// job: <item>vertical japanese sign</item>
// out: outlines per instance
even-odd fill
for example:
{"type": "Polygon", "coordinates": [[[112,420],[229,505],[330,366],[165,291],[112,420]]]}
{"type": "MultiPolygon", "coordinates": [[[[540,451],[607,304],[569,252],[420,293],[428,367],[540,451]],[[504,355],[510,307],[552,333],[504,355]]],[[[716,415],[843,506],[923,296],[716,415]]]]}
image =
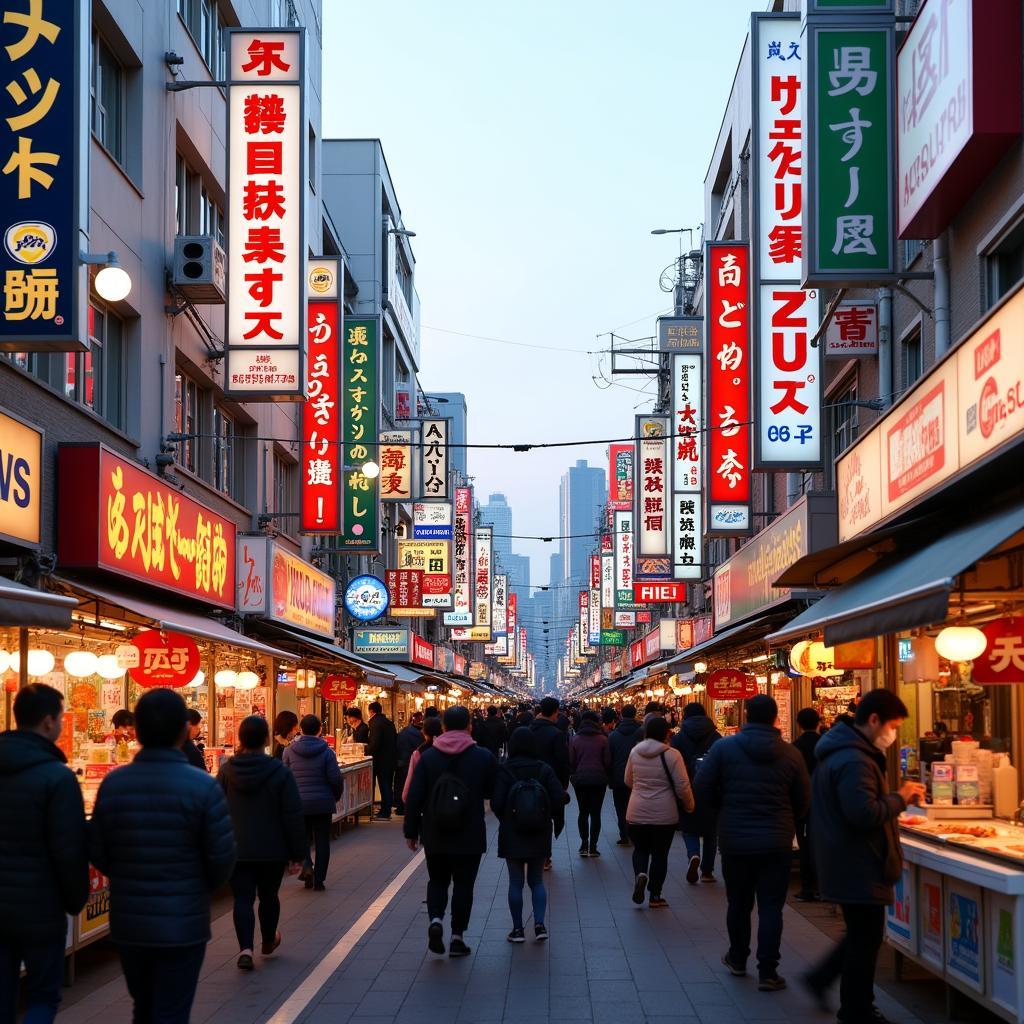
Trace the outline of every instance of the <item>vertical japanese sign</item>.
{"type": "Polygon", "coordinates": [[[303,397],[306,303],[303,278],[305,269],[306,125],[304,90],[304,29],[229,29],[228,138],[228,290],[226,316],[226,393],[247,401],[303,397]]]}
{"type": "Polygon", "coordinates": [[[748,533],[751,529],[751,408],[750,404],[751,360],[749,249],[746,243],[709,242],[706,256],[706,294],[708,334],[708,407],[707,418],[709,458],[706,463],[707,511],[707,536],[725,536],[748,533]]]}
{"type": "Polygon", "coordinates": [[[305,400],[302,411],[302,433],[300,533],[339,533],[341,529],[341,491],[343,479],[342,423],[342,386],[341,333],[343,314],[340,298],[343,267],[339,257],[317,257],[309,260],[307,266],[307,315],[308,352],[305,400]]]}
{"type": "Polygon", "coordinates": [[[630,511],[633,506],[634,444],[611,444],[609,451],[609,508],[614,511],[630,511]]]}
{"type": "Polygon", "coordinates": [[[474,609],[474,625],[489,630],[493,627],[492,611],[492,527],[480,526],[475,531],[474,609]]]}
{"type": "Polygon", "coordinates": [[[341,549],[368,553],[378,551],[380,535],[379,477],[369,478],[362,472],[362,466],[375,455],[379,421],[379,320],[375,318],[345,319],[342,360],[344,381],[342,413],[344,473],[341,549]]]}
{"type": "Polygon", "coordinates": [[[665,515],[671,547],[671,575],[677,579],[699,578],[701,560],[697,555],[701,548],[701,501],[702,477],[707,451],[703,389],[703,355],[700,351],[692,353],[675,353],[671,355],[672,393],[672,419],[674,436],[671,442],[673,469],[672,495],[666,501],[665,515]],[[679,512],[680,502],[695,509],[693,514],[683,516],[679,512]]]}
{"type": "Polygon", "coordinates": [[[508,601],[509,597],[508,578],[506,574],[494,574],[492,615],[493,623],[491,633],[493,639],[491,643],[485,645],[484,653],[488,655],[507,656],[508,652],[508,601]]]}
{"type": "Polygon", "coordinates": [[[577,654],[583,655],[588,644],[589,628],[589,590],[578,591],[578,607],[579,615],[576,634],[577,644],[577,654]]]}
{"type": "Polygon", "coordinates": [[[453,544],[453,611],[444,613],[443,620],[446,626],[465,627],[473,624],[474,592],[473,572],[474,560],[472,528],[472,488],[458,486],[455,490],[453,544]]]}
{"type": "Polygon", "coordinates": [[[88,134],[85,115],[89,93],[86,76],[89,65],[86,5],[59,0],[20,0],[6,3],[0,30],[0,74],[5,87],[0,97],[0,269],[3,291],[0,321],[0,349],[10,351],[43,350],[78,350],[87,346],[86,267],[78,261],[80,251],[89,248],[83,229],[88,209],[88,134]]]}
{"type": "Polygon", "coordinates": [[[802,279],[806,285],[854,287],[886,278],[895,272],[895,188],[893,175],[895,122],[893,106],[895,26],[892,18],[883,19],[889,23],[871,25],[863,16],[848,13],[844,16],[821,16],[807,22],[807,116],[810,136],[804,163],[804,181],[808,210],[802,279]]]}
{"type": "Polygon", "coordinates": [[[590,560],[589,626],[589,645],[594,646],[600,645],[601,619],[601,592],[602,576],[601,555],[592,553],[590,560]]]}
{"type": "Polygon", "coordinates": [[[382,501],[409,502],[412,498],[413,483],[412,476],[412,432],[407,430],[381,432],[378,450],[378,462],[380,469],[380,492],[382,501]]]}
{"type": "Polygon", "coordinates": [[[637,455],[634,476],[634,516],[637,539],[635,557],[667,556],[670,552],[670,532],[666,514],[671,486],[669,420],[662,416],[636,416],[637,455]]]}
{"type": "Polygon", "coordinates": [[[603,611],[608,611],[610,617],[615,605],[615,557],[613,552],[602,552],[601,559],[601,597],[600,602],[603,611]]]}
{"type": "Polygon", "coordinates": [[[449,490],[448,477],[448,455],[449,419],[427,419],[422,422],[421,441],[421,484],[422,496],[427,499],[444,499],[448,497],[449,490]]]}
{"type": "Polygon", "coordinates": [[[810,341],[819,323],[818,291],[801,289],[804,248],[805,207],[802,174],[805,146],[802,97],[805,73],[799,14],[752,14],[751,32],[753,115],[751,172],[753,200],[753,294],[757,343],[754,348],[754,466],[759,469],[772,470],[821,468],[823,454],[821,412],[822,345],[812,349],[810,341]]]}
{"type": "Polygon", "coordinates": [[[615,533],[614,543],[615,573],[615,605],[633,605],[633,563],[634,555],[633,512],[616,512],[614,517],[615,533]]]}

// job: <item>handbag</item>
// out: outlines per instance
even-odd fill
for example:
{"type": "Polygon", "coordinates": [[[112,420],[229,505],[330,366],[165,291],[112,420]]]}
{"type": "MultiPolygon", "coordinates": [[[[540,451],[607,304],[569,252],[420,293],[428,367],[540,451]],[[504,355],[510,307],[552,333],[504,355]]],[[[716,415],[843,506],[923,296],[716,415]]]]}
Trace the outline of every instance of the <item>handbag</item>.
{"type": "Polygon", "coordinates": [[[669,789],[675,800],[677,809],[678,819],[680,823],[683,821],[684,816],[687,812],[682,801],[677,797],[675,789],[675,784],[671,773],[667,765],[665,755],[663,752],[660,756],[661,763],[669,784],[669,789]]]}

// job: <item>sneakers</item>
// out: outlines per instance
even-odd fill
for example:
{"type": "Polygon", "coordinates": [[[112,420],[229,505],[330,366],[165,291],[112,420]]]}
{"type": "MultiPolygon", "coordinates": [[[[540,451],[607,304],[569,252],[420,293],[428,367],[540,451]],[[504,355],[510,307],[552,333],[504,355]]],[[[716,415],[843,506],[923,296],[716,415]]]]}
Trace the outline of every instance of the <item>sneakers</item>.
{"type": "Polygon", "coordinates": [[[600,857],[601,854],[597,846],[592,844],[589,848],[589,857],[600,857]]]}
{"type": "Polygon", "coordinates": [[[261,950],[262,955],[265,957],[272,955],[280,945],[282,940],[281,932],[277,931],[273,941],[269,943],[265,941],[262,943],[261,950]]]}
{"type": "Polygon", "coordinates": [[[701,883],[712,884],[717,882],[716,876],[712,873],[708,873],[706,874],[702,874],[700,879],[701,883]]]}
{"type": "Polygon", "coordinates": [[[443,925],[438,921],[432,921],[428,928],[428,950],[434,954],[441,955],[445,954],[445,948],[443,938],[443,925]]]}
{"type": "Polygon", "coordinates": [[[238,957],[236,963],[237,969],[248,972],[254,970],[254,963],[253,956],[248,952],[242,952],[238,957]]]}
{"type": "Polygon", "coordinates": [[[721,959],[722,964],[726,967],[730,974],[735,977],[746,977],[746,972],[745,966],[740,966],[732,962],[727,952],[721,959]]]}
{"type": "Polygon", "coordinates": [[[453,937],[450,943],[448,952],[449,958],[457,958],[471,955],[471,950],[460,937],[453,937]]]}
{"type": "Polygon", "coordinates": [[[644,901],[648,879],[647,874],[641,873],[636,876],[632,897],[633,902],[638,905],[642,905],[644,901]]]}
{"type": "Polygon", "coordinates": [[[772,992],[784,990],[787,986],[784,978],[776,974],[770,976],[760,977],[758,983],[758,990],[765,992],[772,992]]]}
{"type": "Polygon", "coordinates": [[[697,885],[699,874],[700,857],[696,855],[690,856],[688,868],[686,874],[686,881],[691,885],[697,885]]]}
{"type": "Polygon", "coordinates": [[[632,846],[631,840],[627,837],[621,837],[616,841],[616,845],[626,847],[632,846]]]}
{"type": "Polygon", "coordinates": [[[660,896],[654,896],[652,895],[649,900],[648,904],[650,908],[655,909],[668,907],[668,901],[664,898],[660,896]]]}
{"type": "Polygon", "coordinates": [[[525,932],[523,928],[513,928],[507,936],[507,942],[518,944],[525,943],[525,932]]]}
{"type": "Polygon", "coordinates": [[[580,846],[579,851],[579,856],[585,858],[590,856],[590,850],[589,846],[587,842],[583,842],[580,846]]]}
{"type": "Polygon", "coordinates": [[[535,940],[539,942],[546,941],[549,936],[548,930],[544,924],[537,924],[535,927],[535,940]]]}

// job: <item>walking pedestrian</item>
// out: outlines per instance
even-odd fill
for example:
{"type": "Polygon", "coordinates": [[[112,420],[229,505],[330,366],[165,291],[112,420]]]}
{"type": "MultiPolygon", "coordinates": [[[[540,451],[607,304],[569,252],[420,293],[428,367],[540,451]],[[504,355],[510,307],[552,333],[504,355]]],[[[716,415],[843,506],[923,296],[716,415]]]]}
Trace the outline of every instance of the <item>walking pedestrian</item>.
{"type": "Polygon", "coordinates": [[[395,810],[398,815],[405,816],[405,789],[407,777],[413,755],[424,739],[423,727],[423,712],[417,711],[412,714],[409,722],[398,734],[396,743],[397,757],[394,780],[395,810]]]}
{"type": "Polygon", "coordinates": [[[196,741],[201,735],[202,714],[196,709],[190,708],[186,712],[187,722],[187,735],[182,749],[189,764],[204,771],[208,770],[203,752],[198,748],[196,741]]]}
{"type": "Polygon", "coordinates": [[[909,712],[901,700],[889,690],[878,689],[868,692],[857,705],[853,725],[839,720],[817,745],[812,814],[813,846],[822,897],[841,906],[847,931],[841,942],[802,980],[824,1009],[826,990],[836,977],[840,977],[840,1007],[837,1019],[845,1024],[886,1023],[886,1018],[874,1005],[874,980],[878,953],[883,941],[886,909],[894,900],[894,884],[901,876],[903,864],[897,821],[907,805],[923,801],[924,786],[908,781],[895,793],[888,792],[886,752],[898,738],[899,728],[909,712]]]}
{"type": "MultiPolygon", "coordinates": [[[[714,870],[717,847],[716,819],[713,807],[698,803],[693,811],[683,816],[681,826],[688,859],[687,882],[693,886],[699,879],[703,882],[714,883],[714,870]]],[[[684,707],[682,727],[672,739],[670,744],[682,754],[689,779],[694,780],[707,752],[721,736],[712,719],[708,717],[702,704],[695,702],[684,707]]]]}
{"type": "Polygon", "coordinates": [[[381,821],[390,821],[393,805],[393,783],[397,760],[397,734],[394,724],[384,715],[382,705],[378,700],[369,704],[370,715],[366,745],[366,754],[373,759],[373,778],[380,795],[379,809],[375,819],[381,821]]]}
{"type": "Polygon", "coordinates": [[[283,710],[276,715],[273,729],[274,737],[274,744],[272,754],[274,758],[281,759],[285,749],[296,736],[300,734],[298,715],[293,711],[289,710],[283,710]]]}
{"type": "Polygon", "coordinates": [[[330,829],[333,815],[343,791],[343,781],[336,755],[321,736],[322,726],[320,719],[314,715],[306,715],[300,722],[301,734],[285,749],[282,759],[284,765],[292,771],[299,790],[307,835],[303,867],[299,876],[306,888],[323,891],[330,858],[330,829]],[[315,847],[315,863],[309,854],[310,841],[315,847]]]}
{"type": "MultiPolygon", "coordinates": [[[[544,697],[538,706],[536,716],[529,716],[528,710],[520,714],[520,723],[528,726],[534,734],[536,749],[536,756],[551,767],[568,798],[568,791],[570,774],[568,744],[566,733],[561,730],[557,724],[559,716],[559,701],[552,697],[544,697]]],[[[544,866],[545,871],[551,869],[552,859],[548,856],[544,866]]]]}
{"type": "Polygon", "coordinates": [[[169,689],[148,689],[135,707],[135,729],[141,748],[133,760],[107,775],[99,788],[90,826],[90,861],[110,879],[110,933],[120,955],[126,983],[134,1003],[133,1020],[187,1024],[210,933],[210,894],[228,882],[235,860],[235,845],[230,817],[222,789],[209,774],[192,769],[181,750],[186,735],[186,706],[180,695],[169,689]]]}
{"type": "Polygon", "coordinates": [[[363,717],[361,709],[355,705],[345,710],[345,718],[351,733],[350,743],[366,745],[368,739],[369,732],[367,724],[363,721],[363,717]]]}
{"type": "Polygon", "coordinates": [[[605,794],[610,781],[611,759],[608,737],[602,729],[599,716],[596,712],[588,710],[582,714],[578,731],[572,738],[569,749],[571,781],[576,793],[578,808],[578,826],[581,842],[579,853],[581,857],[597,857],[601,855],[598,846],[601,828],[601,816],[605,794]]]}
{"type": "Polygon", "coordinates": [[[497,707],[492,705],[487,708],[487,716],[484,720],[484,731],[486,738],[485,746],[496,758],[501,756],[509,737],[508,729],[504,720],[500,717],[497,707]]]}
{"type": "Polygon", "coordinates": [[[786,982],[778,973],[783,922],[782,917],[790,872],[796,820],[806,814],[809,804],[809,779],[801,754],[790,744],[782,740],[776,725],[779,710],[772,697],[760,694],[745,701],[746,723],[737,734],[715,743],[707,753],[695,779],[696,801],[717,808],[723,872],[727,897],[727,926],[731,945],[721,961],[733,976],[745,976],[751,936],[751,914],[756,900],[759,921],[757,955],[760,991],[771,992],[786,988],[786,982]]]}
{"type": "Polygon", "coordinates": [[[499,765],[491,801],[491,809],[499,819],[498,856],[506,860],[509,878],[508,904],[512,920],[512,930],[507,937],[512,944],[525,942],[523,884],[528,884],[531,891],[535,939],[540,942],[549,938],[545,920],[547,896],[543,878],[543,865],[551,853],[553,833],[556,838],[564,827],[565,792],[550,767],[535,757],[536,745],[534,735],[528,728],[518,728],[509,738],[509,759],[499,765]]]}
{"type": "Polygon", "coordinates": [[[451,936],[448,951],[450,957],[464,957],[472,952],[463,939],[471,915],[475,882],[481,858],[486,851],[486,831],[484,817],[484,801],[492,796],[497,766],[494,756],[474,742],[470,734],[471,723],[468,709],[458,705],[447,708],[442,718],[444,731],[431,746],[421,752],[419,762],[411,774],[404,829],[407,844],[414,853],[421,840],[424,846],[428,875],[427,898],[429,920],[428,949],[435,954],[444,954],[443,921],[451,888],[451,936]]]}
{"type": "Polygon", "coordinates": [[[669,905],[663,895],[663,887],[667,874],[669,850],[679,822],[680,810],[693,810],[694,798],[682,756],[668,744],[669,727],[666,719],[657,716],[648,721],[645,737],[634,746],[628,757],[624,778],[625,784],[631,791],[626,813],[630,837],[634,846],[632,858],[634,877],[633,902],[641,906],[648,892],[650,908],[660,908],[669,905]]]}
{"type": "Polygon", "coordinates": [[[626,812],[630,796],[630,789],[625,783],[625,772],[630,753],[643,736],[641,724],[636,717],[636,708],[630,703],[622,707],[620,720],[616,726],[609,734],[609,743],[611,758],[610,783],[617,820],[619,836],[616,845],[627,846],[631,844],[626,816],[626,812]]]}
{"type": "Polygon", "coordinates": [[[216,777],[225,794],[235,833],[237,858],[231,878],[234,901],[233,920],[239,947],[237,968],[250,972],[254,967],[255,903],[258,896],[262,956],[271,956],[281,943],[279,890],[285,871],[297,874],[308,851],[301,798],[293,774],[281,761],[265,754],[270,732],[266,720],[259,716],[248,716],[240,723],[238,734],[238,752],[224,763],[216,777]]]}
{"type": "Polygon", "coordinates": [[[77,915],[85,904],[89,889],[89,871],[86,844],[86,826],[81,789],[56,742],[62,731],[64,711],[61,692],[39,682],[20,688],[12,704],[16,729],[0,733],[0,1021],[14,1023],[18,998],[20,966],[25,964],[25,1024],[48,1024],[54,1020],[61,998],[67,931],[67,915],[77,915]]]}
{"type": "MultiPolygon", "coordinates": [[[[816,870],[815,870],[810,831],[810,814],[797,821],[796,834],[799,849],[800,889],[794,898],[801,902],[812,902],[818,899],[816,870]]],[[[817,761],[815,750],[820,737],[819,731],[820,717],[816,710],[808,706],[798,712],[796,720],[801,732],[793,744],[803,757],[810,777],[813,793],[813,776],[817,761]]]]}

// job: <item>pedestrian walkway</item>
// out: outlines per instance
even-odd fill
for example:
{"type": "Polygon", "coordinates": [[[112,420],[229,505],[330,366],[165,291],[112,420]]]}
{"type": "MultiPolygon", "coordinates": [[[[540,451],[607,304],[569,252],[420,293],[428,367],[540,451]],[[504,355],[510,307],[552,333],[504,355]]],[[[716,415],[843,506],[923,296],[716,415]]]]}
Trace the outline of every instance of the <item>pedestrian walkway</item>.
{"type": "MultiPolygon", "coordinates": [[[[282,946],[277,957],[258,961],[253,974],[238,972],[230,912],[216,919],[191,1020],[197,1024],[479,1024],[545,1024],[550,1021],[697,1024],[729,1024],[748,1021],[830,1021],[835,1017],[817,1012],[795,982],[830,940],[810,921],[787,906],[781,972],[792,982],[788,991],[758,993],[755,974],[741,980],[727,976],[719,961],[726,947],[724,886],[685,884],[683,844],[674,844],[665,895],[671,906],[662,910],[639,909],[632,904],[630,850],[613,845],[616,832],[610,800],[606,801],[601,859],[579,859],[572,807],[566,831],[556,844],[553,871],[548,873],[550,942],[513,946],[504,939],[509,929],[504,863],[490,852],[481,865],[472,922],[465,936],[474,954],[463,960],[438,959],[426,952],[425,872],[420,853],[414,859],[401,840],[401,819],[350,830],[334,843],[326,893],[314,893],[287,879],[282,892],[282,946]]],[[[131,1019],[131,1005],[122,978],[91,984],[88,972],[66,994],[61,1024],[121,1024],[131,1019]]],[[[920,1024],[920,1020],[882,993],[878,1005],[898,1024],[920,1024]]],[[[491,850],[495,847],[496,822],[491,818],[491,850]]]]}

